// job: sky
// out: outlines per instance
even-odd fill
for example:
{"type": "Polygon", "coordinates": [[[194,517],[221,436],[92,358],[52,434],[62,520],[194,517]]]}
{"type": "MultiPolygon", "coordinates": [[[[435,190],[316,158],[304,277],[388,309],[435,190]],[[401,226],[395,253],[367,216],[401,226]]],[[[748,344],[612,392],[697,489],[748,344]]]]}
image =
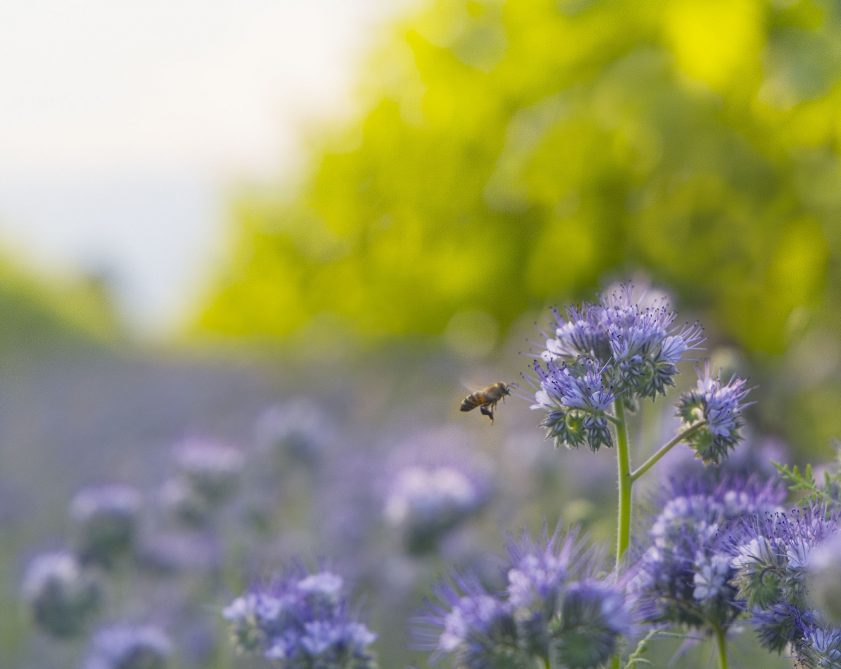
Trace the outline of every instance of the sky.
{"type": "Polygon", "coordinates": [[[354,73],[376,28],[407,6],[409,0],[263,0],[8,0],[0,3],[0,249],[47,274],[90,273],[111,277],[120,313],[138,333],[157,337],[176,328],[223,256],[227,227],[227,200],[236,184],[270,182],[291,173],[302,152],[298,133],[304,120],[335,118],[351,111],[354,73]]]}

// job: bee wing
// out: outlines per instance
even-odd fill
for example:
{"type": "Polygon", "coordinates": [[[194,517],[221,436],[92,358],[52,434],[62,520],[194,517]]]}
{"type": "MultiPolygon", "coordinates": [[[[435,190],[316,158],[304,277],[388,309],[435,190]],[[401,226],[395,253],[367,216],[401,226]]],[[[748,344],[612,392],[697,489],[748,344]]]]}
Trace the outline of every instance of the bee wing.
{"type": "Polygon", "coordinates": [[[471,377],[463,377],[459,379],[461,387],[466,390],[468,394],[476,392],[486,388],[489,384],[480,380],[477,380],[471,377]]]}

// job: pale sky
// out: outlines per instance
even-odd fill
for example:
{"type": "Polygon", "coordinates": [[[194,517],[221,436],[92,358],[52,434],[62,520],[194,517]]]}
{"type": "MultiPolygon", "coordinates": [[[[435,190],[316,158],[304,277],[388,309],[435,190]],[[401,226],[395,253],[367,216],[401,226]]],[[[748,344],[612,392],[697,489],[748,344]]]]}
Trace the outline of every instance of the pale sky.
{"type": "Polygon", "coordinates": [[[167,331],[195,296],[220,250],[230,184],[271,179],[294,165],[300,148],[296,137],[302,121],[348,113],[356,67],[375,28],[409,2],[401,0],[0,0],[0,248],[9,249],[44,271],[103,270],[114,276],[120,306],[129,322],[148,335],[167,331]]]}

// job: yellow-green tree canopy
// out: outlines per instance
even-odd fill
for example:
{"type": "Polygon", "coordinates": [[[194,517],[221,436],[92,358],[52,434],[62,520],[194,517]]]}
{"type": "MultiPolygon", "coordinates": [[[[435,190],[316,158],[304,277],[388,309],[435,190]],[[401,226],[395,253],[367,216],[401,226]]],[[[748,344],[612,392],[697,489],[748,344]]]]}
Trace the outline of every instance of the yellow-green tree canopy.
{"type": "Polygon", "coordinates": [[[198,322],[204,332],[284,338],[325,315],[359,335],[379,337],[441,333],[455,312],[475,309],[490,315],[503,327],[525,310],[592,289],[606,273],[618,276],[642,267],[659,283],[677,290],[688,303],[709,307],[726,333],[755,351],[776,352],[785,347],[792,326],[825,302],[841,304],[832,250],[838,248],[841,210],[841,4],[827,0],[612,0],[436,0],[396,27],[363,76],[364,110],[315,148],[309,173],[292,199],[275,202],[245,197],[238,203],[238,238],[232,257],[198,322]]]}

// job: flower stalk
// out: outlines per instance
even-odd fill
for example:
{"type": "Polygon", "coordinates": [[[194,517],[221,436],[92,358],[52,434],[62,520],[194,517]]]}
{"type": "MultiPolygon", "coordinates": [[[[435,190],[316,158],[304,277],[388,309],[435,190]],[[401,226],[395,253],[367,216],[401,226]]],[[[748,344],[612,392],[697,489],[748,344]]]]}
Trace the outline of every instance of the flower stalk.
{"type": "Polygon", "coordinates": [[[641,465],[631,473],[631,481],[634,482],[640,478],[671,450],[675,446],[684,441],[706,424],[706,421],[702,421],[691,426],[680,433],[664,445],[641,465]]]}
{"type": "Polygon", "coordinates": [[[617,430],[617,464],[618,486],[618,509],[617,532],[616,567],[618,572],[621,561],[630,544],[630,531],[632,511],[632,489],[634,481],[630,467],[630,448],[624,407],[622,399],[616,399],[615,404],[615,415],[618,421],[617,430]]]}
{"type": "Polygon", "coordinates": [[[718,654],[719,665],[719,669],[728,669],[728,663],[726,641],[726,636],[724,630],[720,627],[715,628],[715,635],[718,654]]]}

